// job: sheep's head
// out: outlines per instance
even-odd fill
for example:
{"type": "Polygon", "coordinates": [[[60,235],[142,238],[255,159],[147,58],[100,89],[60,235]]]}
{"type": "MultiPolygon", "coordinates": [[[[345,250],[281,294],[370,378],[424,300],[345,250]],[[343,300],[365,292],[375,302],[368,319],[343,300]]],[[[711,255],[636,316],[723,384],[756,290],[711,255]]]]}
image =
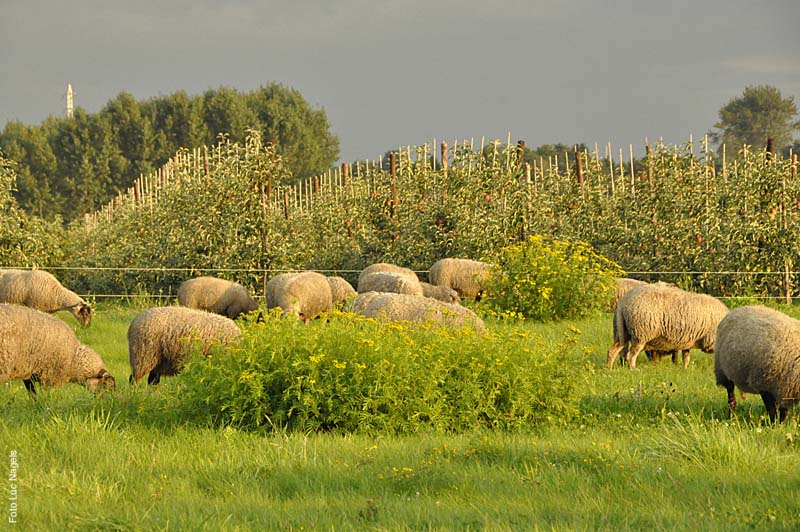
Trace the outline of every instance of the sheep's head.
{"type": "Polygon", "coordinates": [[[99,393],[103,391],[115,389],[115,378],[103,368],[99,373],[85,380],[84,385],[89,389],[99,393]]]}
{"type": "Polygon", "coordinates": [[[82,326],[87,327],[90,325],[93,314],[93,311],[90,305],[84,302],[81,302],[72,307],[71,310],[73,314],[82,326]]]}
{"type": "Polygon", "coordinates": [[[99,355],[93,350],[87,346],[81,345],[78,349],[73,360],[72,367],[73,380],[81,383],[88,389],[98,392],[115,389],[115,380],[112,375],[108,372],[99,355]]]}
{"type": "Polygon", "coordinates": [[[449,298],[448,303],[460,304],[460,297],[457,291],[453,289],[449,289],[449,293],[448,294],[449,298]]]}

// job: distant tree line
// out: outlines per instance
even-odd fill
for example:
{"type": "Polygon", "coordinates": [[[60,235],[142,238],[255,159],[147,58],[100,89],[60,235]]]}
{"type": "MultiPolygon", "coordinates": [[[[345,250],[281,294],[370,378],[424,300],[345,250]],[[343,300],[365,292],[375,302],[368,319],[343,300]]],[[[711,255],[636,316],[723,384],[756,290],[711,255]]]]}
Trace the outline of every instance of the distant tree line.
{"type": "Polygon", "coordinates": [[[0,150],[5,157],[16,162],[16,189],[13,193],[18,205],[27,212],[46,219],[60,218],[69,221],[106,203],[121,190],[127,189],[140,174],[146,174],[161,166],[180,148],[215,144],[219,134],[228,135],[234,141],[243,141],[249,127],[259,131],[265,141],[274,144],[295,178],[299,179],[319,173],[331,167],[339,156],[339,139],[331,132],[325,110],[312,108],[297,91],[276,83],[248,92],[223,87],[192,96],[183,91],[138,102],[130,93],[122,92],[96,114],[77,107],[72,118],[50,117],[38,125],[27,125],[17,121],[8,122],[0,135],[0,150]]]}

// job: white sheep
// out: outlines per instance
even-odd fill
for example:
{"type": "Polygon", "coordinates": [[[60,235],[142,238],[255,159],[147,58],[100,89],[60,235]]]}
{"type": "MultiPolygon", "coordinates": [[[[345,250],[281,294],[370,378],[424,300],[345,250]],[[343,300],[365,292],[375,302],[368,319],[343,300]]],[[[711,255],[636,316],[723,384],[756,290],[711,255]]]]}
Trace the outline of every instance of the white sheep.
{"type": "Polygon", "coordinates": [[[36,393],[35,383],[48,387],[56,387],[72,381],[96,391],[115,388],[115,380],[108,372],[101,358],[94,350],[80,343],[72,329],[60,319],[28,307],[10,304],[0,304],[0,382],[22,379],[26,388],[32,394],[36,393]]]}
{"type": "Polygon", "coordinates": [[[384,263],[383,262],[369,265],[360,272],[358,283],[360,286],[362,277],[373,273],[384,272],[394,273],[404,275],[414,280],[419,281],[417,274],[411,269],[399,266],[389,263],[384,263]]]}
{"type": "Polygon", "coordinates": [[[179,304],[186,307],[207,311],[225,316],[231,319],[235,319],[241,314],[258,309],[258,303],[254,300],[243,286],[234,282],[209,276],[205,276],[184,281],[180,286],[177,293],[179,304]]]}
{"type": "Polygon", "coordinates": [[[193,347],[197,347],[205,354],[214,343],[226,344],[237,340],[242,334],[235,322],[228,318],[209,312],[177,306],[149,308],[137,315],[130,324],[127,335],[132,384],[148,374],[148,384],[158,384],[161,376],[171,376],[180,372],[186,359],[193,347]]]}
{"type": "Polygon", "coordinates": [[[429,280],[431,284],[447,287],[456,290],[461,298],[467,298],[479,300],[483,295],[492,265],[488,263],[474,260],[457,258],[445,258],[436,262],[430,267],[429,280]]]}
{"type": "Polygon", "coordinates": [[[362,274],[359,278],[357,293],[364,293],[373,291],[380,292],[388,292],[412,295],[422,297],[424,292],[420,282],[415,277],[413,278],[403,273],[383,271],[377,271],[372,273],[362,274]]]}
{"type": "Polygon", "coordinates": [[[726,388],[731,416],[735,413],[736,403],[733,387],[738,387],[743,392],[760,394],[772,423],[778,416],[781,423],[785,420],[788,408],[800,402],[800,321],[789,317],[778,311],[758,305],[735,308],[720,322],[717,331],[714,371],[717,384],[726,388]]]}
{"type": "Polygon", "coordinates": [[[72,291],[66,288],[51,274],[42,270],[26,270],[9,269],[0,271],[0,303],[8,303],[26,306],[47,313],[52,313],[64,310],[69,310],[83,326],[89,326],[92,316],[92,309],[89,304],[72,291]]]}
{"type": "Polygon", "coordinates": [[[420,282],[424,297],[429,297],[447,303],[460,303],[460,298],[457,291],[445,286],[434,285],[426,282],[420,282]]]}
{"type": "Polygon", "coordinates": [[[349,305],[348,309],[355,313],[366,317],[391,321],[407,321],[419,323],[430,323],[441,326],[460,326],[467,325],[472,327],[479,333],[483,333],[485,328],[482,320],[472,311],[460,305],[445,303],[432,298],[422,297],[405,294],[373,292],[366,292],[357,296],[349,305]]]}
{"type": "Polygon", "coordinates": [[[631,289],[620,301],[614,315],[614,342],[608,351],[607,365],[611,369],[618,354],[629,344],[626,355],[631,369],[635,368],[637,355],[645,348],[655,351],[666,352],[685,350],[684,366],[689,367],[689,349],[698,348],[710,354],[714,351],[717,324],[724,318],[728,311],[727,307],[716,298],[703,294],[690,293],[673,286],[654,284],[648,284],[631,289]]]}
{"type": "Polygon", "coordinates": [[[347,280],[339,276],[327,276],[327,280],[331,290],[332,302],[334,306],[339,307],[346,302],[347,299],[355,296],[357,292],[347,280]]]}
{"type": "Polygon", "coordinates": [[[286,273],[278,275],[268,281],[266,289],[266,303],[268,309],[280,307],[285,315],[293,315],[306,322],[323,313],[330,312],[333,307],[331,288],[325,276],[319,273],[310,272],[286,273]]]}

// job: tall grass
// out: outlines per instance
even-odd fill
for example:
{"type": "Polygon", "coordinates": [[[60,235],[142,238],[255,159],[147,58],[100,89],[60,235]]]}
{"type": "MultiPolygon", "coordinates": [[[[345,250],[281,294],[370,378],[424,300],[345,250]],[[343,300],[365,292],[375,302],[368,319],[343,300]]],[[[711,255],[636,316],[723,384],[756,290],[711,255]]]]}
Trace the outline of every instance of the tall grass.
{"type": "Polygon", "coordinates": [[[489,330],[541,335],[545,344],[559,344],[569,325],[580,331],[575,358],[565,357],[567,365],[586,355],[592,361],[587,382],[574,392],[581,405],[577,416],[567,424],[547,424],[510,431],[479,429],[456,434],[422,433],[412,435],[311,433],[277,430],[264,433],[201,424],[181,408],[182,376],[164,379],[158,387],[128,386],[125,329],[137,310],[120,307],[101,308],[91,328],[77,332],[103,355],[119,382],[116,393],[95,396],[75,384],[43,393],[33,402],[19,382],[0,385],[0,457],[15,449],[19,456],[19,529],[132,530],[353,530],[581,530],[586,529],[753,530],[797,530],[800,524],[797,502],[800,428],[794,416],[785,425],[769,425],[759,398],[748,397],[735,420],[727,420],[725,391],[713,384],[712,356],[695,352],[689,369],[643,361],[636,370],[602,368],[611,334],[610,315],[543,325],[506,321],[489,323],[489,330]]]}

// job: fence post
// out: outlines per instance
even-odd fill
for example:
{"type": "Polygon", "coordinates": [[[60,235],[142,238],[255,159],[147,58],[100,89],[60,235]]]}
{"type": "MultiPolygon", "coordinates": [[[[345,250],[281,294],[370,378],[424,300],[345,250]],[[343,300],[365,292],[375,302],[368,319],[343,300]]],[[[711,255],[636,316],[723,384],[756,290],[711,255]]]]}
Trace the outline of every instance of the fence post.
{"type": "Polygon", "coordinates": [[[581,155],[577,144],[574,145],[574,150],[576,162],[576,170],[579,187],[582,194],[583,192],[584,182],[583,167],[581,159],[581,155]]]}
{"type": "Polygon", "coordinates": [[[398,208],[397,181],[397,153],[393,151],[390,155],[391,192],[392,194],[391,214],[394,227],[393,242],[396,242],[399,238],[398,208]]]}
{"type": "Polygon", "coordinates": [[[524,168],[524,164],[525,146],[526,144],[524,140],[518,140],[517,145],[517,164],[522,168],[524,168]]]}
{"type": "Polygon", "coordinates": [[[441,166],[444,178],[447,179],[448,173],[448,145],[444,140],[441,144],[441,166]]]}

